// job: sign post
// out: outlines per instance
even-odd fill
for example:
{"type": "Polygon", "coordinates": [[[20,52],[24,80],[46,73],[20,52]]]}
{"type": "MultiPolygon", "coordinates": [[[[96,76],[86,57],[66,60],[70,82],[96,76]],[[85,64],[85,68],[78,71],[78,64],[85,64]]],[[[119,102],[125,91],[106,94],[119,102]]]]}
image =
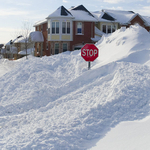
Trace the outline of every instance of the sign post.
{"type": "Polygon", "coordinates": [[[81,50],[81,55],[85,61],[88,61],[88,71],[90,69],[91,61],[94,61],[98,56],[99,51],[97,47],[93,44],[87,44],[83,46],[81,50]]]}
{"type": "Polygon", "coordinates": [[[90,60],[88,63],[88,70],[89,70],[91,65],[90,60]]]}

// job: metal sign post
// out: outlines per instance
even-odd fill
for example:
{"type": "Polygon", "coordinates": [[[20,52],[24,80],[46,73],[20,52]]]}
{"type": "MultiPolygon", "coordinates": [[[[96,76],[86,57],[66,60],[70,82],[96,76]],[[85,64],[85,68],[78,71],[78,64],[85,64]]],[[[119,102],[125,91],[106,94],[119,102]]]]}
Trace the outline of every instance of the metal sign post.
{"type": "Polygon", "coordinates": [[[90,70],[91,64],[90,60],[88,63],[88,70],[90,70]]]}

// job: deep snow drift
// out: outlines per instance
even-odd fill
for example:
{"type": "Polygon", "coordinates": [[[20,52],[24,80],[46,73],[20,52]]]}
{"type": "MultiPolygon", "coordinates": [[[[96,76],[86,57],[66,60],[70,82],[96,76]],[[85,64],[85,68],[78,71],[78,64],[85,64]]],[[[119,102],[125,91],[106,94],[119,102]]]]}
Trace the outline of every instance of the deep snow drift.
{"type": "MultiPolygon", "coordinates": [[[[117,133],[111,128],[120,127],[122,122],[140,120],[149,116],[150,105],[150,70],[149,66],[150,50],[150,35],[146,30],[139,26],[131,26],[130,28],[117,30],[115,33],[105,36],[96,44],[100,51],[99,58],[93,62],[91,70],[87,71],[87,64],[80,55],[80,51],[68,52],[48,57],[37,58],[31,57],[27,60],[24,58],[10,63],[14,68],[5,70],[6,63],[0,63],[0,67],[4,70],[1,74],[0,81],[0,148],[9,150],[14,149],[28,150],[32,149],[39,150],[43,149],[48,150],[71,150],[104,149],[112,136],[114,143],[115,140],[113,135],[117,133]]],[[[131,145],[128,145],[128,150],[132,150],[138,145],[137,150],[142,146],[139,142],[134,141],[131,145]]],[[[113,145],[110,150],[115,150],[118,148],[113,145]]],[[[148,150],[149,144],[143,149],[148,150]]],[[[121,149],[127,149],[125,144],[121,149]]],[[[148,142],[149,137],[143,139],[148,142]]]]}

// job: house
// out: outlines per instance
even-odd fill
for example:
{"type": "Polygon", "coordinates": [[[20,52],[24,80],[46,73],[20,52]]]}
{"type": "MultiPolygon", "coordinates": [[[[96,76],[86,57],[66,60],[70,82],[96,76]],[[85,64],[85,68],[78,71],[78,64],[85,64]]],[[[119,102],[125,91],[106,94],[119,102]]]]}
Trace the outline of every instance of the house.
{"type": "Polygon", "coordinates": [[[137,23],[143,27],[148,31],[150,30],[150,18],[148,17],[141,16],[141,15],[132,11],[128,11],[114,10],[103,9],[102,11],[98,11],[92,12],[92,13],[98,21],[96,24],[96,27],[101,31],[104,33],[108,34],[113,32],[118,29],[124,26],[125,27],[129,27],[131,25],[137,24],[137,23]]]}
{"type": "Polygon", "coordinates": [[[70,50],[70,51],[81,48],[85,43],[90,43],[94,42],[90,39],[95,37],[95,22],[97,22],[97,20],[92,13],[87,10],[83,5],[79,5],[81,6],[73,7],[68,10],[63,6],[60,7],[46,18],[42,21],[35,23],[34,28],[35,26],[35,31],[39,31],[43,33],[44,42],[35,42],[35,56],[39,56],[47,55],[47,56],[56,54],[70,50]]]}
{"type": "MultiPolygon", "coordinates": [[[[34,52],[34,40],[32,35],[31,37],[32,33],[32,32],[28,35],[30,36],[24,37],[22,35],[17,37],[16,39],[12,40],[11,40],[6,44],[5,45],[5,51],[4,49],[3,54],[4,58],[12,59],[15,60],[19,58],[23,57],[27,55],[35,53],[34,52]]],[[[41,35],[41,32],[40,33],[41,35]]]]}

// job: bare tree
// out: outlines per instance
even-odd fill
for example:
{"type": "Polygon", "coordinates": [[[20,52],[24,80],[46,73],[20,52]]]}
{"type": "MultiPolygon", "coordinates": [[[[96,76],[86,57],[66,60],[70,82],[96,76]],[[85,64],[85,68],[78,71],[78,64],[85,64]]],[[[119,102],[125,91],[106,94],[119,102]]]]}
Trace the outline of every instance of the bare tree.
{"type": "MultiPolygon", "coordinates": [[[[32,24],[29,22],[23,22],[21,28],[15,31],[13,37],[14,37],[13,39],[15,40],[11,40],[13,45],[16,47],[17,47],[18,52],[20,51],[18,50],[23,51],[25,51],[26,55],[26,59],[28,59],[27,54],[28,56],[28,49],[32,47],[33,47],[33,42],[32,42],[30,37],[29,36],[30,34],[33,30],[33,24],[32,24]]],[[[17,54],[17,59],[18,57],[18,53],[17,54]]]]}
{"type": "Polygon", "coordinates": [[[27,55],[28,55],[27,51],[33,44],[29,36],[32,30],[32,24],[28,22],[24,22],[20,33],[23,37],[24,49],[25,47],[26,55],[26,59],[28,59],[27,55]]]}

